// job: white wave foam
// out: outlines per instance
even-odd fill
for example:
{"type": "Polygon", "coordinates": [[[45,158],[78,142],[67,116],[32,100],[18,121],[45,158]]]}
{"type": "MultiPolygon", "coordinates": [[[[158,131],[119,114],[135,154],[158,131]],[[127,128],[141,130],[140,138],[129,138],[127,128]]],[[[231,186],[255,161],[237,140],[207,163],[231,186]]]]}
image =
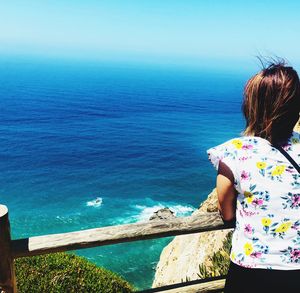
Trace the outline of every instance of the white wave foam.
{"type": "Polygon", "coordinates": [[[191,206],[175,205],[171,205],[159,203],[152,206],[140,205],[137,204],[133,206],[141,211],[139,214],[132,216],[138,221],[148,221],[149,219],[153,214],[153,213],[162,208],[167,207],[172,211],[173,211],[175,216],[178,217],[186,216],[191,214],[195,209],[195,208],[191,206]]]}
{"type": "Polygon", "coordinates": [[[103,201],[101,197],[97,197],[97,198],[91,201],[89,201],[85,204],[88,206],[99,207],[101,206],[103,201]]]}

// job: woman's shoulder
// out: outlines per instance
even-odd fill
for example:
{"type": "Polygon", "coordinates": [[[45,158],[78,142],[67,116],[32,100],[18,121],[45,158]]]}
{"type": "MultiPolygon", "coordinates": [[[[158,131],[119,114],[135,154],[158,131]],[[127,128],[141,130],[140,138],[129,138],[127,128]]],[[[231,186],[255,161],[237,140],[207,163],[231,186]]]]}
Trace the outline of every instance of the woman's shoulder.
{"type": "MultiPolygon", "coordinates": [[[[272,144],[267,140],[263,138],[256,136],[236,136],[238,137],[234,137],[211,148],[227,147],[239,150],[240,149],[248,150],[249,148],[261,146],[268,146],[272,147],[272,144]]],[[[296,131],[293,131],[291,137],[288,139],[287,144],[293,144],[291,145],[299,144],[300,147],[300,133],[296,131]]]]}
{"type": "Polygon", "coordinates": [[[235,137],[228,140],[220,144],[210,148],[208,151],[210,150],[217,149],[224,149],[233,151],[244,150],[251,150],[261,145],[264,145],[269,144],[267,141],[261,138],[252,136],[238,136],[240,137],[235,137]]]}
{"type": "Polygon", "coordinates": [[[269,152],[272,148],[270,143],[266,140],[259,137],[249,136],[238,136],[240,137],[235,137],[228,140],[216,146],[212,147],[207,150],[208,158],[217,169],[219,162],[221,160],[233,168],[236,164],[239,161],[252,158],[254,154],[259,154],[269,152]]]}
{"type": "Polygon", "coordinates": [[[228,140],[218,145],[212,147],[207,150],[208,157],[211,162],[217,170],[220,161],[226,162],[227,165],[233,167],[235,161],[242,151],[246,149],[249,150],[253,149],[253,148],[256,143],[256,141],[251,138],[244,137],[240,136],[242,137],[235,137],[228,140]]]}

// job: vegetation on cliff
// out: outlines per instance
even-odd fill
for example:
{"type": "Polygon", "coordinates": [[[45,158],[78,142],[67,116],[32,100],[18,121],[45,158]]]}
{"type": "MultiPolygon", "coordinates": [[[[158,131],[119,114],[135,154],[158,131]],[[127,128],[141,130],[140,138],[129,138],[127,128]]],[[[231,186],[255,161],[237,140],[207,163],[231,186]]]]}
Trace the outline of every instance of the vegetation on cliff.
{"type": "Polygon", "coordinates": [[[218,251],[214,253],[213,254],[213,255],[209,257],[211,264],[212,265],[207,266],[203,264],[199,264],[199,271],[198,275],[201,279],[211,277],[226,275],[228,271],[230,260],[230,254],[231,244],[232,232],[226,236],[226,237],[223,243],[223,247],[218,251]]]}
{"type": "Polygon", "coordinates": [[[48,255],[20,258],[15,261],[18,292],[47,292],[51,293],[76,292],[83,292],[122,293],[133,292],[134,290],[133,286],[116,274],[110,271],[95,265],[83,258],[72,254],[62,253],[57,253],[48,255]]]}

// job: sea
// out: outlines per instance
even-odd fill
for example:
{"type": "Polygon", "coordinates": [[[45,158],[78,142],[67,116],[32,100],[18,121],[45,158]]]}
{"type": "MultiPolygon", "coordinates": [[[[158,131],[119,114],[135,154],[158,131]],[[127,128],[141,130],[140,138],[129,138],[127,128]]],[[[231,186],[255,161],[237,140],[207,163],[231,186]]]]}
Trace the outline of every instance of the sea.
{"type": "MultiPolygon", "coordinates": [[[[145,221],[159,208],[168,207],[179,217],[190,215],[203,201],[215,186],[216,172],[207,159],[207,149],[240,134],[244,126],[241,108],[243,87],[250,72],[230,68],[224,69],[196,66],[184,66],[143,63],[66,60],[29,57],[31,58],[0,58],[0,203],[8,206],[13,239],[145,221]]],[[[75,251],[79,255],[120,275],[140,289],[150,288],[153,281],[156,267],[162,250],[174,237],[119,244],[75,251]]]]}

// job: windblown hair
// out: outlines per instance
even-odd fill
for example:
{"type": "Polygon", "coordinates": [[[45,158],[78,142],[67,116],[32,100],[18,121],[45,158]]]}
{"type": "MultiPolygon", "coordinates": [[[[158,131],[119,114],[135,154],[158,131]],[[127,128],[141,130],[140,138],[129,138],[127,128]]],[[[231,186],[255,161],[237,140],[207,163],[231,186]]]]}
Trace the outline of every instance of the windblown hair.
{"type": "Polygon", "coordinates": [[[272,63],[248,80],[244,89],[244,99],[242,108],[246,121],[246,128],[243,135],[258,136],[264,138],[273,143],[285,143],[291,135],[294,127],[299,118],[300,106],[300,84],[297,72],[291,67],[285,65],[285,62],[280,61],[276,63],[272,63]]]}

